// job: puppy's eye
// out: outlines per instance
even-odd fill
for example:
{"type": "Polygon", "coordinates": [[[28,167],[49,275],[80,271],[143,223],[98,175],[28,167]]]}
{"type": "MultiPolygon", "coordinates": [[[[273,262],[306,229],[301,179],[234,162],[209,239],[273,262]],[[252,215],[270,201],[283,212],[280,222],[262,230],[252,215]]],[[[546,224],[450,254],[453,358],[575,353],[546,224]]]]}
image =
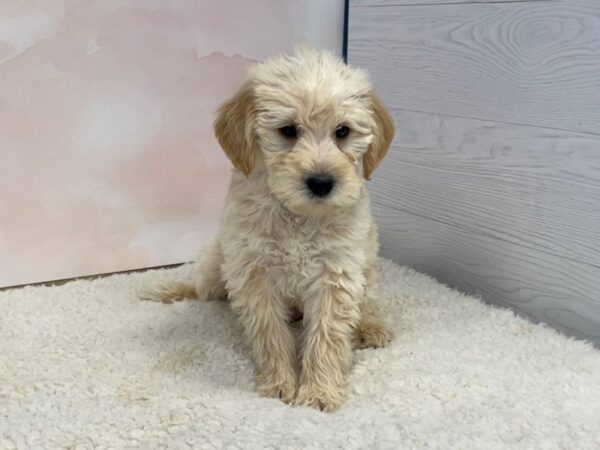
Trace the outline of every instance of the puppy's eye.
{"type": "Polygon", "coordinates": [[[350,131],[349,127],[345,126],[339,126],[335,131],[336,138],[341,139],[343,139],[347,137],[350,131]]]}
{"type": "Polygon", "coordinates": [[[298,133],[296,127],[292,125],[288,125],[290,126],[286,126],[279,128],[279,130],[280,134],[285,137],[285,138],[292,139],[296,138],[298,133]]]}

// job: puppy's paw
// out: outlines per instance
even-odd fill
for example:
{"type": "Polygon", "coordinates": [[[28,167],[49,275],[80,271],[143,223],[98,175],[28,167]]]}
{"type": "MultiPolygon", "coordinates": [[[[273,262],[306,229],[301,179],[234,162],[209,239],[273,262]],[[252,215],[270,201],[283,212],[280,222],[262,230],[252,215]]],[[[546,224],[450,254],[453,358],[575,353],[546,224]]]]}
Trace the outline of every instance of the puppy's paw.
{"type": "Polygon", "coordinates": [[[343,390],[331,388],[321,388],[317,386],[309,384],[306,384],[301,386],[297,395],[293,403],[296,406],[308,406],[327,412],[332,412],[338,409],[343,404],[343,390]]]}
{"type": "Polygon", "coordinates": [[[391,332],[383,324],[376,322],[369,322],[365,323],[361,323],[355,331],[353,337],[353,346],[355,349],[374,348],[379,348],[384,347],[390,343],[393,337],[391,332]]]}
{"type": "Polygon", "coordinates": [[[281,371],[258,374],[256,378],[257,392],[262,396],[274,398],[278,398],[287,403],[292,402],[296,394],[297,388],[297,380],[295,374],[281,371]]]}
{"type": "Polygon", "coordinates": [[[198,298],[197,294],[193,285],[189,283],[177,281],[166,281],[168,282],[159,283],[149,288],[144,288],[138,291],[138,296],[143,300],[161,302],[167,304],[169,304],[186,299],[194,299],[198,298]]]}

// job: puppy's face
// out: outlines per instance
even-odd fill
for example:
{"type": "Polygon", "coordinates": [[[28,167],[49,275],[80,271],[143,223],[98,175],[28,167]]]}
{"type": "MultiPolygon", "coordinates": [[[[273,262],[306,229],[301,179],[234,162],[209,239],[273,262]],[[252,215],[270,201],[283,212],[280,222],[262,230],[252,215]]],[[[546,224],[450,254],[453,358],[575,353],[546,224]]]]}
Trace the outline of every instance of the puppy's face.
{"type": "Polygon", "coordinates": [[[288,209],[301,215],[317,215],[352,206],[360,198],[363,187],[363,178],[368,178],[386,153],[393,136],[393,124],[386,110],[372,93],[370,85],[361,72],[351,69],[330,54],[306,49],[291,57],[280,57],[257,66],[251,72],[248,80],[235,97],[221,107],[215,126],[216,135],[226,153],[236,167],[248,176],[258,163],[264,167],[271,192],[288,209]]]}

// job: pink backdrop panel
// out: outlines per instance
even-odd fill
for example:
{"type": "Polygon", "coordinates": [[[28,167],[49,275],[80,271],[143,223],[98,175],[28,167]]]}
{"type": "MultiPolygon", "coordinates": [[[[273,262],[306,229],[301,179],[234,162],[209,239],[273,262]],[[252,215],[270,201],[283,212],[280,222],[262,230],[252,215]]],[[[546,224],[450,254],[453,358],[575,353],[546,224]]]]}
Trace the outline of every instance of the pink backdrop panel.
{"type": "MultiPolygon", "coordinates": [[[[157,0],[34,0],[0,3],[0,287],[189,261],[216,232],[231,168],[212,135],[215,108],[234,91],[248,65],[289,47],[299,38],[305,38],[309,20],[318,1],[239,0],[217,1],[181,0],[171,1],[157,0]]],[[[338,44],[324,41],[323,46],[338,44]]]]}

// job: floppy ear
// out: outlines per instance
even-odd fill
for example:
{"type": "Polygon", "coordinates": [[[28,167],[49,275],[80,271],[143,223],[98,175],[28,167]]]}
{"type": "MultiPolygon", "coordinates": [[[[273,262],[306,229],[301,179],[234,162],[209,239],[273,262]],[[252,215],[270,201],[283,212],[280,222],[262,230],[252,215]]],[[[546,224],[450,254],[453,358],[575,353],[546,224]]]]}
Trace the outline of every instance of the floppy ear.
{"type": "Polygon", "coordinates": [[[375,123],[375,127],[373,139],[366,154],[363,156],[363,172],[365,179],[370,180],[372,173],[379,164],[386,154],[392,141],[394,134],[394,126],[393,121],[389,113],[379,98],[373,94],[371,94],[372,109],[375,123]]]}
{"type": "Polygon", "coordinates": [[[235,95],[217,110],[218,116],[214,123],[214,131],[217,139],[223,150],[235,167],[247,176],[253,171],[256,146],[255,128],[256,112],[254,97],[251,86],[246,82],[235,95]]]}

